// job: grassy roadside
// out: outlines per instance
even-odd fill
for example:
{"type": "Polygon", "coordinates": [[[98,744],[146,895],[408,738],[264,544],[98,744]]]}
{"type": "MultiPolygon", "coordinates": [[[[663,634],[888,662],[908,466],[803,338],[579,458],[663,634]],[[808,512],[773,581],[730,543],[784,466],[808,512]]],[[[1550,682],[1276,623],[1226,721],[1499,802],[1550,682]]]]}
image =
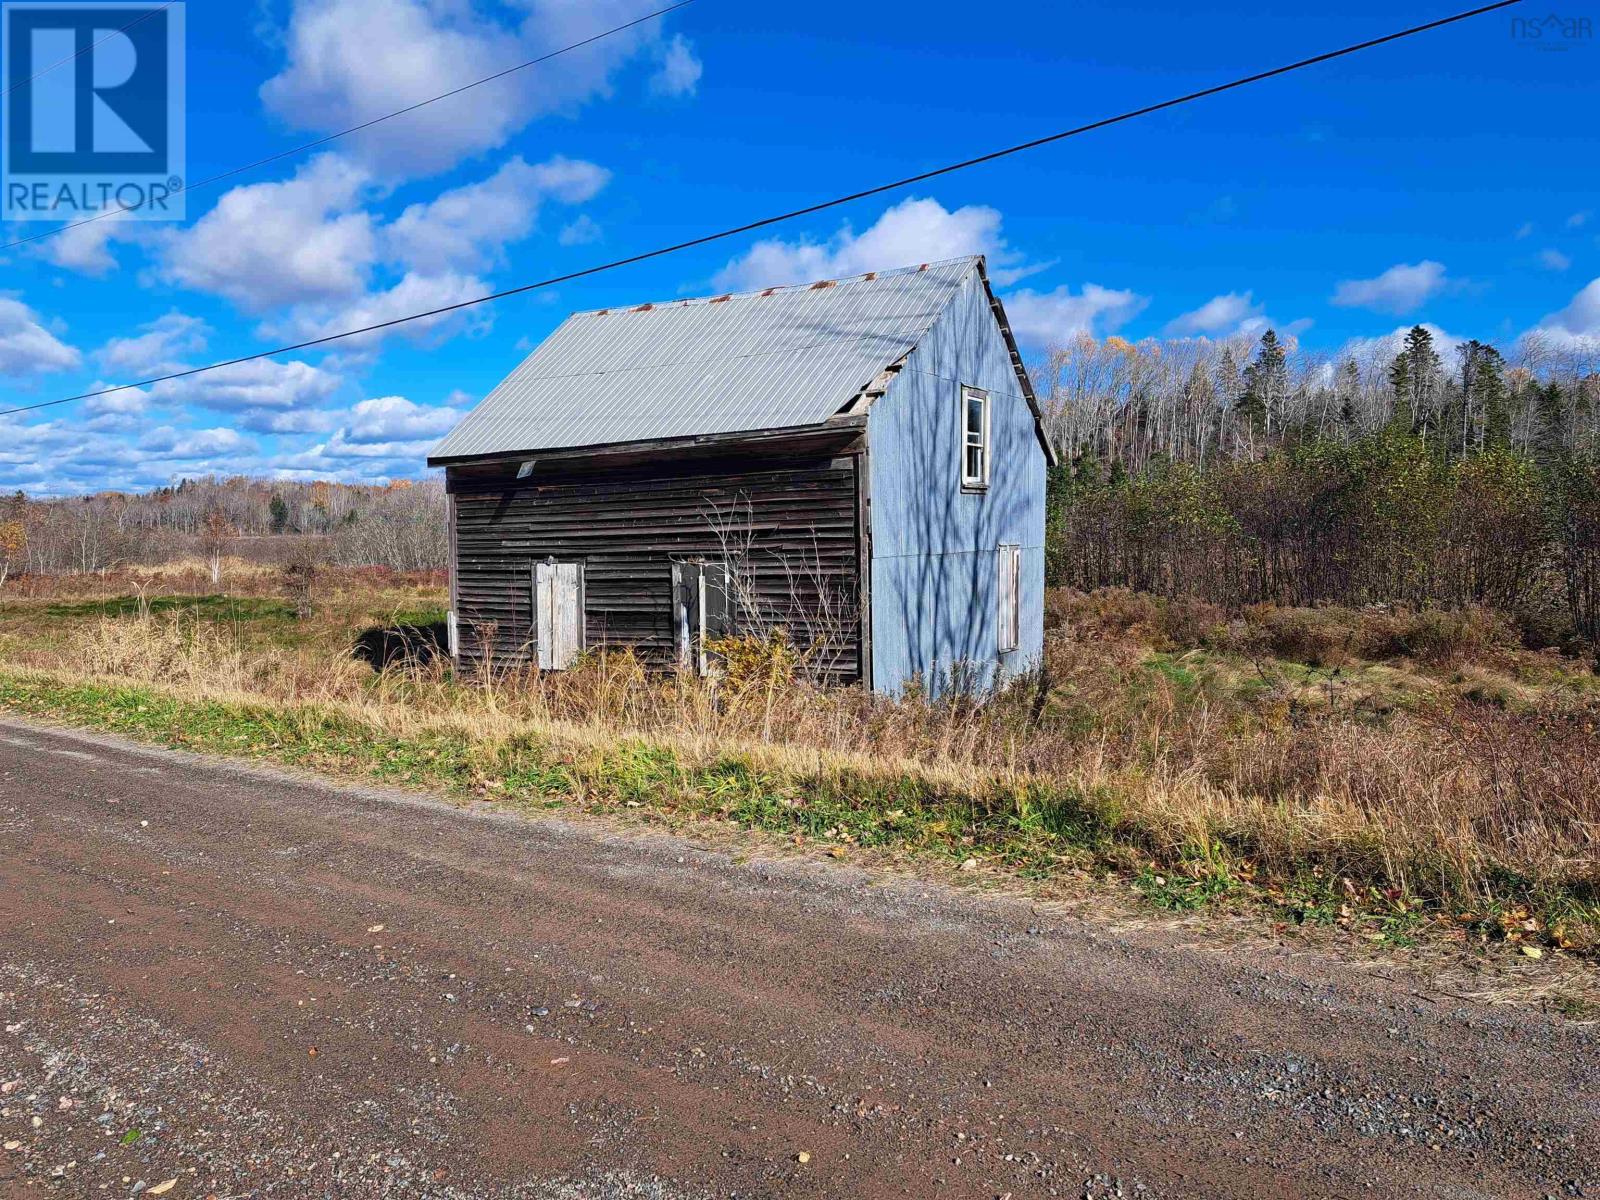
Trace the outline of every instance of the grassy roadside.
{"type": "Polygon", "coordinates": [[[1222,908],[1252,912],[1286,930],[1298,926],[1341,928],[1372,942],[1400,946],[1438,938],[1469,947],[1508,949],[1527,956],[1600,954],[1600,904],[1591,896],[1507,871],[1492,871],[1468,908],[1443,861],[1399,863],[1356,838],[1295,836],[1292,856],[1280,849],[1293,813],[1258,814],[1254,821],[1210,819],[1173,829],[1123,800],[1112,782],[1092,786],[1017,774],[980,777],[921,768],[916,763],[870,764],[790,747],[738,747],[527,721],[462,722],[407,713],[402,706],[255,700],[244,694],[203,695],[146,683],[8,667],[0,669],[0,710],[114,733],[151,743],[300,768],[335,776],[495,802],[513,810],[563,809],[606,813],[636,810],[676,825],[707,821],[780,835],[845,858],[862,851],[912,856],[933,866],[1000,874],[1045,890],[1100,880],[1129,886],[1157,908],[1178,911],[1222,908]]]}

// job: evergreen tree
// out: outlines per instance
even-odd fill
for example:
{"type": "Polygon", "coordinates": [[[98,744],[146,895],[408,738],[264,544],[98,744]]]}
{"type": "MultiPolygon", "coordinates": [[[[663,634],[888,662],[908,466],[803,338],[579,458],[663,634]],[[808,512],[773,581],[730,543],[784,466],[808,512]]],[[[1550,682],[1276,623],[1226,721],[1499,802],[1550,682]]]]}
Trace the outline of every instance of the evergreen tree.
{"type": "Polygon", "coordinates": [[[1454,424],[1459,430],[1459,447],[1463,456],[1472,449],[1508,448],[1510,443],[1510,414],[1506,384],[1503,377],[1504,361],[1499,352],[1493,347],[1474,339],[1458,348],[1462,369],[1460,388],[1461,398],[1460,411],[1454,424]]]}
{"type": "Polygon", "coordinates": [[[1274,330],[1270,328],[1263,333],[1256,362],[1252,366],[1252,383],[1261,392],[1266,412],[1269,432],[1274,424],[1282,424],[1289,391],[1289,383],[1286,351],[1274,330]]]}
{"type": "Polygon", "coordinates": [[[1570,445],[1566,406],[1561,389],[1557,383],[1552,382],[1542,388],[1535,388],[1535,405],[1537,422],[1534,455],[1540,465],[1548,470],[1555,470],[1567,461],[1570,445]]]}
{"type": "Polygon", "coordinates": [[[1270,436],[1275,424],[1281,426],[1288,390],[1287,354],[1274,330],[1269,328],[1262,336],[1257,358],[1243,369],[1244,390],[1238,402],[1238,411],[1252,434],[1264,433],[1270,436]]]}
{"type": "Polygon", "coordinates": [[[1339,372],[1339,380],[1335,388],[1337,410],[1336,423],[1336,436],[1347,441],[1357,434],[1358,413],[1357,406],[1361,384],[1359,368],[1353,359],[1346,359],[1339,372]]]}
{"type": "Polygon", "coordinates": [[[1266,427],[1268,410],[1264,395],[1253,377],[1255,369],[1253,365],[1244,369],[1245,387],[1236,404],[1236,410],[1245,427],[1252,435],[1263,431],[1266,427]]]}
{"type": "Polygon", "coordinates": [[[273,534],[282,534],[288,531],[290,514],[288,506],[284,499],[278,495],[273,495],[269,505],[270,529],[273,534]]]}
{"type": "Polygon", "coordinates": [[[1073,466],[1074,480],[1074,485],[1079,488],[1085,488],[1097,485],[1101,482],[1101,475],[1099,463],[1093,454],[1082,453],[1075,458],[1073,466]]]}
{"type": "Polygon", "coordinates": [[[1434,347],[1431,333],[1424,326],[1416,325],[1406,336],[1402,354],[1405,363],[1403,378],[1406,390],[1405,401],[1410,414],[1412,428],[1420,432],[1426,442],[1429,430],[1437,424],[1436,400],[1441,376],[1441,362],[1434,347]]]}
{"type": "Polygon", "coordinates": [[[1507,390],[1502,373],[1503,361],[1499,353],[1491,347],[1483,347],[1475,368],[1468,394],[1483,413],[1483,448],[1490,451],[1508,450],[1511,443],[1511,429],[1507,390]]]}
{"type": "Polygon", "coordinates": [[[1391,429],[1407,434],[1412,432],[1415,419],[1413,400],[1413,387],[1409,352],[1403,349],[1392,362],[1389,373],[1390,382],[1393,393],[1393,412],[1389,423],[1391,429]]]}

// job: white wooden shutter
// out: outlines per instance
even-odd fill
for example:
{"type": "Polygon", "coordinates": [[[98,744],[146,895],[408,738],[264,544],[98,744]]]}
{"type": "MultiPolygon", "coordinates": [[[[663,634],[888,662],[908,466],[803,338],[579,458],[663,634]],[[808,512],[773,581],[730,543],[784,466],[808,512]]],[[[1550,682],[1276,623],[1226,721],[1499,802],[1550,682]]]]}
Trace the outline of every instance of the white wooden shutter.
{"type": "Polygon", "coordinates": [[[540,669],[550,669],[553,661],[553,641],[552,636],[555,563],[535,563],[535,587],[534,591],[537,662],[540,669]]]}
{"type": "Polygon", "coordinates": [[[999,547],[998,560],[998,648],[1001,653],[1017,650],[1020,642],[1020,546],[1003,544],[999,547]]]}
{"type": "Polygon", "coordinates": [[[678,664],[682,670],[692,668],[700,675],[708,674],[711,666],[706,649],[706,642],[727,636],[731,629],[731,606],[729,570],[725,563],[676,562],[672,564],[673,590],[673,622],[678,664]]]}
{"type": "Polygon", "coordinates": [[[673,562],[671,566],[672,576],[672,618],[677,665],[679,669],[687,671],[695,661],[695,647],[699,614],[699,572],[695,564],[684,562],[673,562]]]}
{"type": "Polygon", "coordinates": [[[699,670],[702,675],[709,674],[712,665],[706,649],[706,643],[727,637],[731,631],[731,605],[729,571],[726,563],[707,563],[700,566],[700,623],[699,670]]]}
{"type": "Polygon", "coordinates": [[[584,648],[584,593],[582,564],[543,562],[535,565],[535,602],[538,664],[542,670],[561,670],[569,668],[584,648]]]}

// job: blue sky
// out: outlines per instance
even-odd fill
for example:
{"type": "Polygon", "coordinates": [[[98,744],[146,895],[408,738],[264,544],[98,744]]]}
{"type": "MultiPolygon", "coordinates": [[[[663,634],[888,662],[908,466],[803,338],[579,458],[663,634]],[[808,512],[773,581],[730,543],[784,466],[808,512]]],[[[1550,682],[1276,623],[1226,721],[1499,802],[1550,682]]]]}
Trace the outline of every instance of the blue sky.
{"type": "MultiPolygon", "coordinates": [[[[1328,354],[1416,322],[1512,346],[1529,331],[1600,360],[1600,162],[1594,132],[1600,47],[1592,37],[1556,53],[1514,39],[1511,10],[770,231],[477,309],[441,324],[1,421],[0,488],[47,494],[152,486],[211,471],[370,481],[421,474],[428,445],[571,310],[787,282],[984,251],[1028,352],[1075,336],[1225,336],[1269,322],[1328,354]]],[[[1440,4],[1253,5],[945,3],[757,5],[702,0],[660,22],[190,198],[185,223],[107,221],[0,254],[0,407],[37,402],[470,297],[762,216],[1445,14],[1440,4]]],[[[650,11],[652,0],[190,0],[188,6],[188,178],[200,178],[424,97],[650,11]]],[[[1591,3],[1557,10],[1600,23],[1591,3]]],[[[40,229],[9,223],[5,241],[40,229]]]]}

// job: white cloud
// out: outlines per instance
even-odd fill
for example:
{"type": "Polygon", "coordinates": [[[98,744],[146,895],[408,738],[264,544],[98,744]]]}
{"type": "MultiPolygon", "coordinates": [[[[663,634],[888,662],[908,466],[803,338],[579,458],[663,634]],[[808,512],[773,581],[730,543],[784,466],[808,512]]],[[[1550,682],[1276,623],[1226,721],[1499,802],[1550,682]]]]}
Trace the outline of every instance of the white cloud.
{"type": "Polygon", "coordinates": [[[1541,265],[1548,269],[1556,271],[1565,271],[1573,264],[1569,256],[1554,248],[1548,248],[1541,251],[1538,257],[1541,265]]]}
{"type": "Polygon", "coordinates": [[[1545,317],[1532,332],[1556,348],[1582,351],[1587,354],[1600,353],[1600,278],[1595,278],[1576,294],[1566,307],[1545,317]]]}
{"type": "MultiPolygon", "coordinates": [[[[152,401],[168,407],[186,406],[229,413],[238,427],[264,433],[326,433],[337,423],[321,408],[343,383],[338,375],[305,362],[259,359],[155,384],[148,391],[125,389],[87,402],[88,412],[126,428],[129,419],[144,414],[152,401]]],[[[185,356],[205,349],[207,326],[198,319],[174,311],[142,327],[140,334],[111,340],[95,354],[103,367],[121,376],[166,374],[188,369],[185,356]]]]}
{"type": "Polygon", "coordinates": [[[498,262],[505,245],[526,237],[534,227],[542,199],[549,197],[567,204],[583,203],[599,192],[608,183],[611,173],[593,163],[559,157],[531,166],[519,156],[511,158],[490,178],[445,192],[430,202],[411,205],[383,232],[392,256],[416,270],[427,272],[478,270],[498,262]]]}
{"type": "MultiPolygon", "coordinates": [[[[359,204],[378,193],[365,170],[335,155],[324,155],[302,167],[291,180],[238,188],[228,193],[191,231],[167,234],[162,243],[164,279],[223,296],[248,314],[273,315],[260,326],[263,335],[299,339],[322,337],[478,297],[492,290],[476,273],[501,261],[505,247],[533,230],[542,203],[581,204],[608,183],[611,173],[594,163],[558,156],[533,166],[515,156],[487,179],[444,192],[431,201],[410,205],[391,225],[382,225],[359,204]]],[[[488,326],[489,315],[480,312],[469,317],[424,320],[402,327],[408,337],[488,326]]],[[[343,349],[370,347],[387,335],[380,333],[341,344],[343,349]]]]}
{"type": "Polygon", "coordinates": [[[23,488],[36,497],[76,495],[109,489],[139,490],[173,483],[178,477],[218,473],[260,473],[267,465],[254,454],[256,444],[229,428],[191,430],[166,425],[137,436],[136,391],[99,398],[104,409],[120,408],[126,411],[83,419],[86,409],[75,409],[71,417],[22,423],[0,420],[0,488],[23,488]]]}
{"type": "Polygon", "coordinates": [[[1532,236],[1536,229],[1536,225],[1531,221],[1525,223],[1519,227],[1514,236],[1518,240],[1522,240],[1532,236]]]}
{"type": "Polygon", "coordinates": [[[1567,228],[1575,230],[1584,227],[1593,215],[1593,210],[1583,210],[1570,214],[1565,223],[1567,228]]]}
{"type": "Polygon", "coordinates": [[[1264,329],[1263,307],[1254,301],[1253,292],[1248,290],[1242,293],[1234,292],[1217,295],[1196,309],[1182,314],[1168,323],[1164,330],[1169,334],[1179,336],[1210,335],[1252,331],[1244,327],[1260,324],[1264,329]]]}
{"type": "Polygon", "coordinates": [[[444,405],[420,405],[400,395],[363,400],[341,415],[330,437],[303,450],[279,458],[274,465],[286,477],[308,476],[329,478],[366,479],[415,476],[421,468],[426,455],[439,438],[459,421],[471,400],[462,392],[452,392],[444,405]]]}
{"type": "Polygon", "coordinates": [[[339,459],[367,459],[400,460],[418,464],[437,441],[434,437],[383,442],[368,442],[355,439],[344,429],[338,429],[328,442],[316,448],[314,452],[326,458],[339,459]]]}
{"type": "Polygon", "coordinates": [[[14,296],[0,293],[0,376],[20,377],[75,368],[82,362],[79,351],[63,342],[42,324],[34,311],[14,296]]]}
{"type": "Polygon", "coordinates": [[[316,478],[351,478],[350,471],[359,477],[415,475],[424,465],[425,456],[434,443],[430,440],[415,442],[368,444],[350,443],[339,430],[330,440],[316,444],[305,450],[279,457],[274,463],[282,472],[306,472],[316,478]]]}
{"type": "Polygon", "coordinates": [[[1019,341],[1036,346],[1062,345],[1080,333],[1096,335],[1115,331],[1146,307],[1148,299],[1129,290],[1111,289],[1087,282],[1076,296],[1069,287],[1062,286],[1047,294],[1026,289],[1003,296],[1003,302],[1009,322],[1019,341]]]}
{"type": "Polygon", "coordinates": [[[341,381],[337,376],[305,362],[258,359],[158,384],[151,389],[151,396],[159,402],[190,404],[221,411],[238,412],[255,409],[290,409],[311,406],[323,401],[337,389],[341,381]]]}
{"type": "Polygon", "coordinates": [[[592,198],[610,181],[611,172],[589,161],[557,155],[550,159],[527,169],[527,185],[544,195],[569,205],[582,203],[592,198]]]}
{"type": "MultiPolygon", "coordinates": [[[[1360,363],[1387,364],[1398,354],[1413,326],[1403,324],[1387,334],[1371,337],[1349,339],[1333,358],[1338,361],[1348,357],[1360,363]]],[[[1439,355],[1446,370],[1451,370],[1456,362],[1456,351],[1467,339],[1449,333],[1436,325],[1425,322],[1421,324],[1432,336],[1434,349],[1439,355]]]]}
{"type": "Polygon", "coordinates": [[[238,414],[235,420],[239,427],[255,432],[273,434],[325,434],[338,427],[339,415],[335,412],[318,409],[277,410],[273,409],[247,409],[238,414]]]}
{"type": "Polygon", "coordinates": [[[103,369],[118,376],[162,374],[182,369],[182,356],[204,350],[209,329],[203,320],[174,311],[142,326],[140,334],[111,338],[95,355],[103,369]]]}
{"type": "Polygon", "coordinates": [[[1342,307],[1361,307],[1384,313],[1402,315],[1416,308],[1451,284],[1444,266],[1436,261],[1426,260],[1415,264],[1397,264],[1373,279],[1340,281],[1330,302],[1342,307]]]}
{"type": "Polygon", "coordinates": [[[27,246],[28,253],[59,267],[95,277],[102,277],[117,268],[118,264],[109,247],[112,240],[139,241],[142,231],[139,223],[115,216],[63,226],[61,231],[27,246]]]}
{"type": "Polygon", "coordinates": [[[132,452],[113,439],[86,434],[77,420],[67,423],[58,419],[29,422],[13,417],[0,419],[0,486],[8,490],[21,487],[33,494],[55,494],[62,489],[62,477],[85,461],[95,470],[111,455],[129,456],[132,452]]]}
{"type": "Polygon", "coordinates": [[[732,290],[748,290],[889,269],[983,253],[990,258],[991,276],[1002,287],[1037,268],[1015,266],[1020,256],[1010,249],[1001,234],[1001,213],[987,206],[965,206],[951,212],[932,199],[910,198],[886,210],[873,225],[858,235],[847,224],[826,242],[767,240],[756,243],[745,255],[729,262],[715,277],[714,286],[732,290]]]}
{"type": "Polygon", "coordinates": [[[451,429],[465,413],[460,409],[447,406],[422,406],[400,396],[390,396],[360,401],[351,410],[348,422],[342,431],[344,439],[352,443],[368,444],[438,438],[451,429]]]}
{"type": "Polygon", "coordinates": [[[582,214],[561,229],[558,236],[558,242],[563,246],[568,246],[589,244],[600,240],[603,235],[602,228],[587,214],[582,214]]]}
{"type": "MultiPolygon", "coordinates": [[[[307,339],[326,336],[346,330],[377,325],[421,312],[452,306],[487,294],[493,289],[479,277],[447,271],[436,274],[409,272],[392,287],[369,294],[341,307],[299,308],[279,330],[287,335],[307,339]]],[[[328,348],[348,353],[369,351],[393,332],[417,341],[433,341],[463,329],[473,333],[484,331],[493,321],[487,306],[477,306],[460,311],[417,320],[343,340],[328,348]]]]}
{"type": "Polygon", "coordinates": [[[680,34],[674,36],[662,49],[660,66],[651,79],[651,88],[657,95],[672,96],[694,95],[703,72],[703,65],[695,54],[689,41],[680,34]]]}
{"type": "MultiPolygon", "coordinates": [[[[106,395],[93,397],[85,401],[79,411],[89,418],[91,424],[100,424],[110,428],[126,428],[148,412],[149,398],[147,393],[137,388],[120,388],[106,395]]],[[[96,390],[108,386],[102,381],[97,381],[90,390],[96,390]]]]}
{"type": "MultiPolygon", "coordinates": [[[[522,19],[516,25],[488,19],[464,0],[294,0],[285,36],[288,58],[284,71],[262,85],[261,96],[268,109],[296,128],[328,132],[353,126],[575,43],[639,16],[633,0],[516,0],[522,19]]],[[[437,173],[499,146],[540,115],[573,110],[591,98],[609,93],[611,76],[628,59],[661,37],[659,22],[647,23],[381,124],[352,138],[352,154],[387,176],[437,173]]]]}
{"type": "Polygon", "coordinates": [[[177,430],[170,426],[162,426],[148,432],[138,446],[148,456],[166,460],[189,461],[223,455],[246,454],[254,451],[256,444],[230,428],[217,428],[202,430],[177,430]]]}
{"type": "Polygon", "coordinates": [[[355,207],[370,186],[367,173],[338,155],[326,154],[309,161],[288,181],[254,184],[232,189],[190,230],[169,234],[162,242],[164,278],[184,286],[226,297],[245,312],[261,313],[280,306],[350,297],[363,290],[376,254],[376,239],[371,216],[355,207]]]}

